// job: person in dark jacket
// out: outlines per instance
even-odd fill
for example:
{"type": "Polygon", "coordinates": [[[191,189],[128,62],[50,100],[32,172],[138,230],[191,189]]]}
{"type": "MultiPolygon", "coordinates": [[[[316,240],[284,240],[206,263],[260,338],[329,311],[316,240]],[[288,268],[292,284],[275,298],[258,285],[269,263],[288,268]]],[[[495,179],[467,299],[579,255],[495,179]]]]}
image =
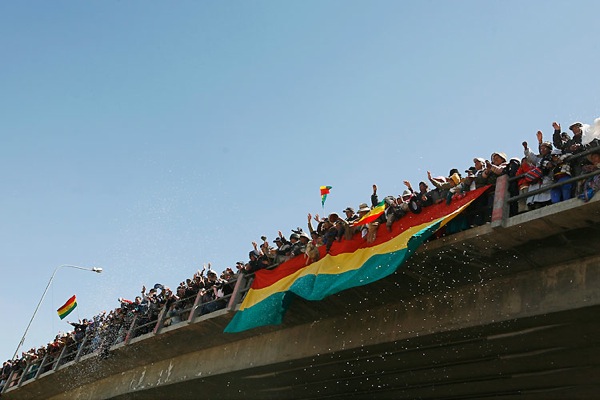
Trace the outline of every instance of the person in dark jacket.
{"type": "MultiPolygon", "coordinates": [[[[561,125],[556,122],[553,122],[554,133],[553,134],[553,143],[555,147],[561,150],[563,155],[573,154],[572,155],[580,153],[586,150],[586,146],[582,143],[583,133],[583,126],[581,122],[575,122],[568,127],[572,131],[573,135],[571,138],[567,133],[561,131],[561,125]]],[[[584,157],[574,158],[570,163],[572,177],[581,175],[584,166],[589,164],[588,160],[584,157]]]]}

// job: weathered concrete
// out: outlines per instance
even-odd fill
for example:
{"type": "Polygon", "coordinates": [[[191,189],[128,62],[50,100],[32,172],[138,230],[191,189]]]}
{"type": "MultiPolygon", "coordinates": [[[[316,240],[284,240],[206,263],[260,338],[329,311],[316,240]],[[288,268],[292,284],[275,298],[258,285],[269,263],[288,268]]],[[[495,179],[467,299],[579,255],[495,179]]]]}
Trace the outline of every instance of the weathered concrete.
{"type": "Polygon", "coordinates": [[[584,261],[535,271],[524,272],[518,275],[460,288],[441,295],[435,294],[418,297],[407,303],[403,302],[394,303],[371,310],[367,313],[341,316],[264,334],[224,345],[193,352],[132,369],[116,376],[112,376],[58,396],[52,399],[76,399],[111,398],[122,394],[194,379],[308,358],[317,354],[335,353],[354,348],[366,348],[378,345],[446,331],[452,331],[590,306],[600,305],[600,257],[584,261]]]}

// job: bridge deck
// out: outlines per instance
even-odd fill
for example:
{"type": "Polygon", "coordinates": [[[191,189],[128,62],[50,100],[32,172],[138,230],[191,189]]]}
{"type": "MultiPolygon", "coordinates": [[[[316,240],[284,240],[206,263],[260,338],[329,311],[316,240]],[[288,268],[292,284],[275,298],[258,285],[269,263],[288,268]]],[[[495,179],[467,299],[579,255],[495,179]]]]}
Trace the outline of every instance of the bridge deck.
{"type": "Polygon", "coordinates": [[[600,323],[597,318],[600,305],[600,202],[596,200],[586,204],[573,200],[514,217],[494,229],[490,224],[426,243],[395,275],[374,284],[345,291],[319,302],[294,301],[281,326],[261,328],[237,334],[222,333],[232,314],[222,310],[199,322],[167,330],[158,335],[147,335],[112,350],[108,360],[92,356],[4,394],[6,399],[171,398],[273,398],[450,398],[594,398],[600,391],[600,323]]]}

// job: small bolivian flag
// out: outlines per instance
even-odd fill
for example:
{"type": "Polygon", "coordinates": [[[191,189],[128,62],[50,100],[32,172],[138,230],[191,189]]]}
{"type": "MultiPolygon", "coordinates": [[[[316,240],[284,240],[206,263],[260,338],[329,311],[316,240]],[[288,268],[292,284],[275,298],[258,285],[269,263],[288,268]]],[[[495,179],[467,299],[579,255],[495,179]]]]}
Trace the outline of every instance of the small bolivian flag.
{"type": "Polygon", "coordinates": [[[382,201],[373,208],[369,213],[365,215],[353,224],[355,226],[363,225],[374,221],[378,219],[385,211],[385,201],[386,200],[382,201]]]}
{"type": "Polygon", "coordinates": [[[321,185],[320,190],[322,205],[324,208],[324,203],[326,199],[328,194],[330,193],[330,188],[331,190],[332,186],[322,186],[321,185]]]}
{"type": "Polygon", "coordinates": [[[66,303],[57,310],[58,316],[59,316],[61,320],[68,316],[77,306],[76,295],[73,295],[66,303]]]}

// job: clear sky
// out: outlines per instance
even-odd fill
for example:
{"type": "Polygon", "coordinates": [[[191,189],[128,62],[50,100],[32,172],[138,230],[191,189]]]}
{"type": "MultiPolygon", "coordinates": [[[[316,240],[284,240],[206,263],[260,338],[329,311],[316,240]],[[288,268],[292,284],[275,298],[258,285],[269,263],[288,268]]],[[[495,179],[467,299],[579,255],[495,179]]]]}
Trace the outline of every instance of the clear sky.
{"type": "Polygon", "coordinates": [[[522,155],[521,141],[534,142],[538,128],[550,137],[555,119],[566,129],[573,120],[591,124],[600,114],[600,44],[597,23],[599,1],[259,1],[0,1],[0,262],[2,289],[0,293],[0,359],[11,358],[54,268],[63,264],[105,268],[103,274],[60,268],[31,328],[23,349],[43,345],[71,326],[59,320],[55,310],[75,293],[80,306],[67,319],[85,318],[118,306],[117,297],[134,298],[142,286],[161,283],[174,288],[209,261],[218,272],[247,258],[253,240],[305,226],[307,213],[327,213],[368,202],[372,183],[378,183],[381,195],[402,193],[404,180],[426,180],[426,171],[445,176],[451,168],[467,169],[474,157],[502,151],[513,157],[522,155]],[[320,185],[333,186],[323,210],[320,206],[320,185]]]}

